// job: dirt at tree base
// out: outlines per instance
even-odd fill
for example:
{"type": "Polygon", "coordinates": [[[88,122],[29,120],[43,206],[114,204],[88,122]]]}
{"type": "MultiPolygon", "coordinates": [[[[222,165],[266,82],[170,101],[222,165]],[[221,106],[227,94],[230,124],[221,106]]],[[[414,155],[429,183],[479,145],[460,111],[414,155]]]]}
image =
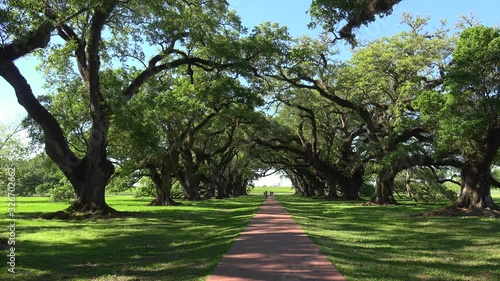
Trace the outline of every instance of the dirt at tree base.
{"type": "Polygon", "coordinates": [[[49,220],[56,219],[67,220],[78,219],[101,218],[105,218],[118,217],[122,215],[122,213],[108,206],[104,209],[97,209],[89,206],[85,206],[81,208],[73,205],[62,211],[53,212],[44,214],[40,218],[49,220]]]}
{"type": "Polygon", "coordinates": [[[488,208],[460,208],[453,206],[450,206],[442,208],[436,210],[428,211],[413,215],[416,216],[433,217],[437,216],[448,217],[483,217],[496,218],[500,218],[500,211],[488,208]]]}
{"type": "Polygon", "coordinates": [[[150,206],[181,206],[185,204],[178,202],[177,202],[171,199],[163,203],[158,203],[155,198],[149,205],[150,206]]]}
{"type": "Polygon", "coordinates": [[[397,202],[391,203],[384,203],[386,204],[371,201],[367,201],[369,202],[361,203],[360,206],[398,206],[401,205],[397,202]]]}

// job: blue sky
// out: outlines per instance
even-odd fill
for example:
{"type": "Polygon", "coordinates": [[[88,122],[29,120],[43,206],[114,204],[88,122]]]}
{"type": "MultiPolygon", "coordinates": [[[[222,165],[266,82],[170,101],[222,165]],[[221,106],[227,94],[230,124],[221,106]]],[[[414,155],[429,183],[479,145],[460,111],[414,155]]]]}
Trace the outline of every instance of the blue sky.
{"type": "MultiPolygon", "coordinates": [[[[402,12],[431,17],[433,24],[437,25],[439,19],[445,19],[451,24],[456,23],[461,15],[474,13],[483,24],[500,26],[500,18],[498,14],[500,7],[500,0],[479,0],[475,1],[465,0],[403,0],[394,10],[392,15],[378,20],[370,25],[359,30],[358,37],[367,40],[371,40],[386,36],[393,35],[402,30],[400,23],[402,12]]],[[[250,28],[266,21],[276,22],[288,26],[292,35],[296,36],[315,33],[307,28],[310,18],[307,12],[311,1],[299,0],[227,0],[241,17],[244,25],[250,28]]],[[[25,113],[24,109],[18,104],[13,89],[0,77],[0,122],[4,123],[19,120],[25,113]]],[[[42,87],[43,83],[42,76],[33,69],[37,63],[35,59],[21,58],[16,63],[28,80],[36,94],[45,93],[42,87]]],[[[348,46],[339,46],[341,50],[348,51],[348,46]]]]}
{"type": "MultiPolygon", "coordinates": [[[[358,32],[358,38],[369,41],[385,36],[390,36],[404,30],[400,24],[401,14],[405,12],[418,15],[431,17],[431,25],[437,26],[440,19],[446,19],[451,26],[458,21],[461,15],[466,15],[472,13],[485,25],[492,26],[500,26],[500,18],[498,14],[500,7],[500,0],[478,0],[474,1],[466,0],[404,0],[396,6],[392,15],[378,20],[367,27],[363,27],[358,32]]],[[[236,10],[241,17],[244,25],[250,28],[266,21],[275,22],[288,26],[290,32],[294,37],[306,34],[313,35],[317,33],[306,28],[311,19],[307,13],[311,1],[301,0],[228,0],[232,8],[236,10]]],[[[24,110],[17,102],[13,89],[0,77],[0,123],[10,123],[19,122],[25,114],[24,110]]],[[[34,70],[38,61],[28,58],[22,58],[15,62],[21,70],[37,95],[44,93],[42,76],[34,70]]],[[[275,185],[279,183],[283,186],[290,186],[289,179],[281,179],[276,175],[257,180],[256,185],[275,185]]],[[[349,53],[348,46],[339,45],[340,52],[349,53]]]]}

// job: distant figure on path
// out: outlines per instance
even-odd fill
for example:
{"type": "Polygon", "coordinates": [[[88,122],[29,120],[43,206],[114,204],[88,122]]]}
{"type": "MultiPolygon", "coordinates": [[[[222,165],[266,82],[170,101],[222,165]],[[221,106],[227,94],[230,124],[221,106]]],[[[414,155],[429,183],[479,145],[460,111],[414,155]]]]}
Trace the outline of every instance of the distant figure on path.
{"type": "Polygon", "coordinates": [[[268,198],[268,194],[266,190],[264,193],[265,198],[267,199],[268,198]]]}

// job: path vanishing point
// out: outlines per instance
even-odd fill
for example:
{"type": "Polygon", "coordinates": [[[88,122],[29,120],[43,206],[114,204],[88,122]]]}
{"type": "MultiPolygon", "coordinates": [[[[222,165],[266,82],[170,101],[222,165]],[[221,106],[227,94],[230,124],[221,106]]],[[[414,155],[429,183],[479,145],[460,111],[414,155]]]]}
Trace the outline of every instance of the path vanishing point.
{"type": "Polygon", "coordinates": [[[234,243],[206,281],[307,281],[322,281],[345,280],[345,279],[305,233],[295,222],[276,199],[271,197],[266,200],[245,230],[234,243]]]}

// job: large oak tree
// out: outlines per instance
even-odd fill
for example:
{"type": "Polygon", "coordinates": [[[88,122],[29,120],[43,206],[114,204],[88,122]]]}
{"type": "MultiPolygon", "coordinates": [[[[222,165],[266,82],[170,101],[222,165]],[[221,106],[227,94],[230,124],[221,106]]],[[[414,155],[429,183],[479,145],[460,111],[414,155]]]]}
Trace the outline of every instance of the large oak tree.
{"type": "Polygon", "coordinates": [[[491,186],[499,184],[491,177],[492,165],[497,157],[500,146],[500,117],[498,113],[500,109],[500,32],[498,28],[476,26],[464,30],[460,36],[453,54],[453,63],[447,70],[445,78],[445,87],[443,93],[429,92],[418,100],[418,104],[430,123],[434,125],[439,153],[455,155],[455,159],[461,171],[461,192],[455,203],[448,208],[452,213],[458,210],[472,211],[477,210],[481,212],[500,210],[491,197],[491,186]]]}
{"type": "Polygon", "coordinates": [[[71,210],[105,213],[112,211],[105,201],[105,188],[115,168],[108,158],[107,146],[109,129],[114,110],[122,106],[136,94],[143,84],[160,73],[184,66],[189,75],[197,68],[209,71],[231,63],[220,55],[220,49],[205,52],[201,57],[191,55],[191,51],[204,47],[224,44],[227,40],[221,40],[234,30],[238,31],[241,27],[233,12],[229,12],[226,1],[194,1],[72,1],[68,2],[50,1],[43,2],[29,1],[24,2],[8,1],[2,5],[2,21],[8,23],[1,26],[8,32],[13,29],[16,18],[7,15],[25,15],[21,20],[31,21],[34,30],[22,30],[4,41],[0,50],[0,75],[14,88],[20,104],[26,109],[31,118],[41,126],[45,139],[45,149],[48,155],[58,166],[71,183],[75,192],[75,199],[71,210]],[[65,80],[79,79],[88,102],[89,114],[88,140],[84,155],[79,157],[68,144],[66,136],[57,120],[36,98],[26,78],[18,69],[14,60],[32,52],[38,48],[46,48],[48,60],[46,66],[56,85],[65,86],[65,80]],[[116,79],[121,85],[109,88],[101,74],[119,67],[129,71],[116,79]],[[58,37],[58,41],[48,46],[52,34],[58,37]],[[151,46],[148,54],[145,46],[151,46]]]}

